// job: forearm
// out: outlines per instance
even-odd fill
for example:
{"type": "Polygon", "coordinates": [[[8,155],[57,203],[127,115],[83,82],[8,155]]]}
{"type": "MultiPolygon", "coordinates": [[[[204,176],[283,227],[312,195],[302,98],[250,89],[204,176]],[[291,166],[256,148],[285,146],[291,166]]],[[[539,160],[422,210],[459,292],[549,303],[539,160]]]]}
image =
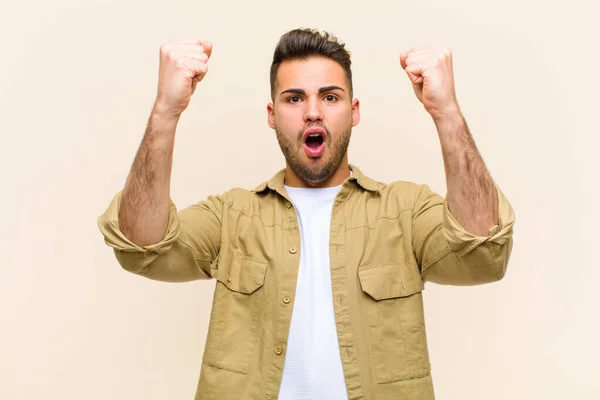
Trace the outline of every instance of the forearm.
{"type": "Polygon", "coordinates": [[[150,116],[145,134],[139,148],[126,181],[119,210],[119,228],[131,241],[140,246],[150,245],[161,241],[167,229],[170,200],[170,183],[175,133],[178,120],[178,116],[168,115],[162,115],[155,109],[150,116]]]}
{"type": "Polygon", "coordinates": [[[498,205],[497,192],[493,181],[477,149],[467,125],[462,115],[459,113],[434,120],[440,139],[446,174],[448,209],[465,230],[477,236],[487,236],[491,228],[498,224],[498,205]]]}

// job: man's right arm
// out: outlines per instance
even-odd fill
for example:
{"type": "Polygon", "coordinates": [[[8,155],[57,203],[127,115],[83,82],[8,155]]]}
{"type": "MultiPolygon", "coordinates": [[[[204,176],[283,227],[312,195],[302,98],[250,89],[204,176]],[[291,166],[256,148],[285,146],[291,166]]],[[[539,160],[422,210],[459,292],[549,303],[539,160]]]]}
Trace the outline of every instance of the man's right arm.
{"type": "Polygon", "coordinates": [[[114,248],[118,260],[125,269],[153,279],[176,281],[207,278],[210,271],[209,266],[218,253],[220,238],[220,220],[221,202],[218,197],[211,197],[206,201],[187,208],[178,213],[170,197],[170,183],[175,135],[180,116],[187,107],[198,82],[202,80],[207,71],[207,62],[213,49],[210,43],[195,41],[167,43],[161,47],[158,93],[145,133],[127,178],[124,189],[117,194],[106,211],[97,221],[108,245],[114,248]]]}
{"type": "Polygon", "coordinates": [[[170,183],[177,116],[163,116],[153,112],[149,119],[147,129],[130,170],[122,195],[118,216],[119,226],[122,232],[133,242],[140,246],[154,244],[160,241],[164,236],[167,228],[170,199],[170,183]]]}

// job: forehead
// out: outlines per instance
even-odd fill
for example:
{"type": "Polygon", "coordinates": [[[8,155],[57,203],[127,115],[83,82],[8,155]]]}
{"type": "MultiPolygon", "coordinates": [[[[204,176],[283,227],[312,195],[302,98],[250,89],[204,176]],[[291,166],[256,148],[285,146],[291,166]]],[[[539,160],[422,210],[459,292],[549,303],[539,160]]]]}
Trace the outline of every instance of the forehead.
{"type": "Polygon", "coordinates": [[[278,89],[284,90],[288,88],[299,88],[307,90],[317,89],[324,86],[335,85],[340,86],[346,89],[348,85],[343,67],[335,61],[325,57],[312,57],[305,59],[301,59],[287,60],[281,63],[277,75],[277,83],[278,89]]]}

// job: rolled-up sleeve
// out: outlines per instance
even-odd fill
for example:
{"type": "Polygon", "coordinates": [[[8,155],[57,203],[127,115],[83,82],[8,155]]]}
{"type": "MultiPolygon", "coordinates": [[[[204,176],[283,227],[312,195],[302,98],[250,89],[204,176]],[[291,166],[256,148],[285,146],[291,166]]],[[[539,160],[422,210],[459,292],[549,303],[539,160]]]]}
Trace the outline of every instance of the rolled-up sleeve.
{"type": "Polygon", "coordinates": [[[170,200],[169,212],[167,229],[163,238],[160,242],[145,246],[139,246],[126,237],[119,227],[118,217],[122,194],[121,190],[113,198],[105,212],[97,218],[97,224],[104,238],[105,243],[112,248],[119,264],[127,271],[155,280],[171,282],[180,282],[211,278],[210,271],[210,265],[217,258],[220,246],[221,230],[221,218],[222,202],[219,196],[211,196],[206,200],[178,211],[176,205],[170,200]]]}
{"type": "Polygon", "coordinates": [[[513,245],[513,226],[515,222],[514,210],[499,187],[495,184],[497,192],[499,224],[491,229],[487,236],[477,236],[465,230],[451,213],[448,207],[447,199],[431,191],[427,185],[420,185],[420,192],[417,197],[413,213],[413,246],[417,260],[420,266],[423,280],[448,285],[474,285],[492,282],[502,279],[505,275],[513,245]]]}

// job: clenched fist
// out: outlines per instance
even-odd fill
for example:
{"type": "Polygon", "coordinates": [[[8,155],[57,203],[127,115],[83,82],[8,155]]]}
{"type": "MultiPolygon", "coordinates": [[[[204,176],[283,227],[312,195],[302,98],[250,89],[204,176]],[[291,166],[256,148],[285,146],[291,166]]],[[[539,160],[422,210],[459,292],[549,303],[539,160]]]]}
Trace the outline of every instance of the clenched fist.
{"type": "Polygon", "coordinates": [[[163,44],[160,49],[160,60],[158,90],[155,106],[155,110],[167,114],[179,116],[187,107],[198,83],[204,78],[208,70],[207,64],[212,52],[212,44],[206,41],[194,40],[183,41],[163,44]]]}
{"type": "Polygon", "coordinates": [[[438,118],[459,112],[458,104],[455,93],[452,54],[450,50],[445,48],[423,48],[414,48],[409,51],[402,52],[400,56],[400,62],[412,83],[416,96],[422,103],[429,114],[434,118],[438,118]]]}

